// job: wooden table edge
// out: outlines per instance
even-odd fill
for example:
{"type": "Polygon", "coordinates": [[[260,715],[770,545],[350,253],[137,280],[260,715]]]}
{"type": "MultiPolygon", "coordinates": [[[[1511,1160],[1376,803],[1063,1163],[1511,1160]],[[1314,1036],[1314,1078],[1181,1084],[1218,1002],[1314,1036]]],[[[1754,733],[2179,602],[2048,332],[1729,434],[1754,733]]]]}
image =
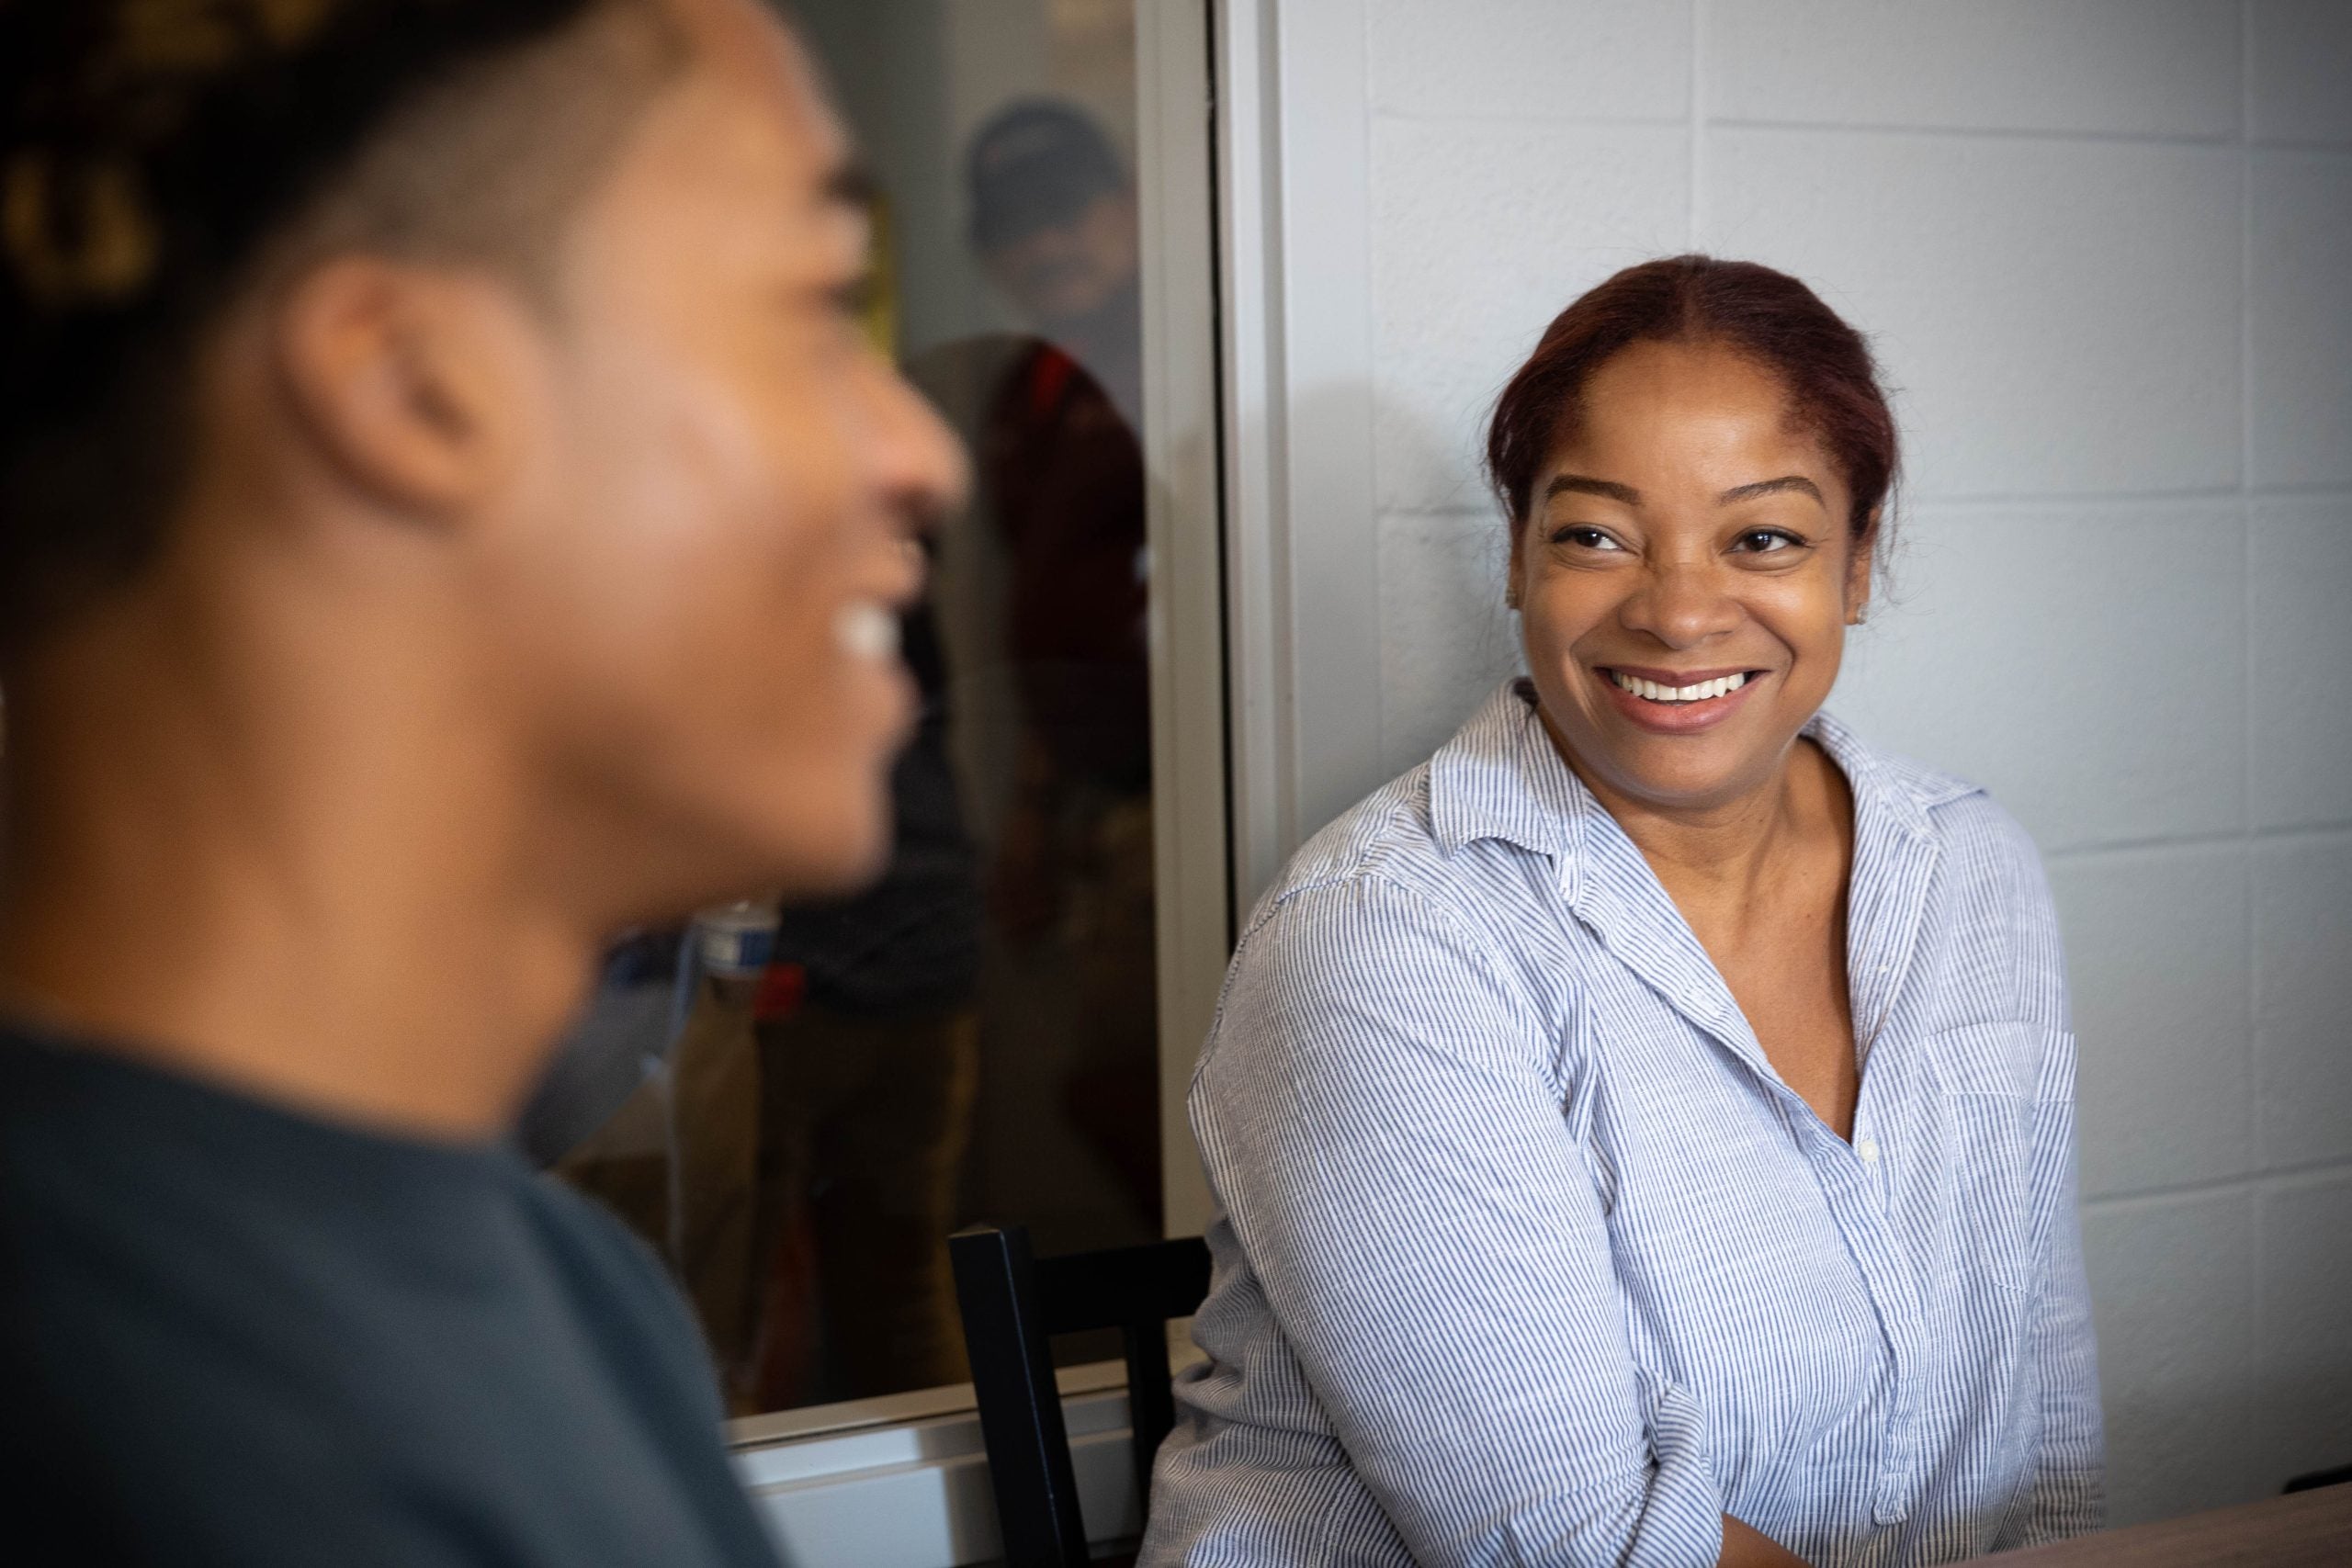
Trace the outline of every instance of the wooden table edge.
{"type": "Polygon", "coordinates": [[[1998,1555],[1993,1561],[2010,1568],[2097,1568],[2130,1564],[2134,1568],[2340,1568],[2352,1563],[2352,1483],[2345,1483],[1998,1555]]]}

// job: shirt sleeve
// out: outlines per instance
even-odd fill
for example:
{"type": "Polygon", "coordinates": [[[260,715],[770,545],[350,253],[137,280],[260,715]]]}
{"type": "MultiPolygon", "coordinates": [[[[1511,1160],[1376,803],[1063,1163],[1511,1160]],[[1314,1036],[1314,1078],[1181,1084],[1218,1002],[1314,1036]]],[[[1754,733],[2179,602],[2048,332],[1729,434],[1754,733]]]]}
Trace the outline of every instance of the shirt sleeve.
{"type": "Polygon", "coordinates": [[[1409,889],[1364,876],[1294,893],[1244,943],[1193,1094],[1192,1113],[1214,1188],[1275,1321],[1353,1466],[1418,1562],[1435,1566],[1713,1563],[1720,1551],[1722,1504],[1694,1413],[1667,1406],[1648,1416],[1612,1278],[1603,1209],[1547,1070],[1555,1043],[1527,998],[1442,908],[1409,889]]]}
{"type": "Polygon", "coordinates": [[[2043,1101],[2037,1154],[2038,1176],[2058,1188],[2036,1311],[2033,1348],[2041,1385],[2041,1440],[2032,1483],[2031,1503],[2025,1535],[2017,1544],[2032,1545],[2092,1532],[2103,1527],[2105,1512],[2104,1438],[2088,1288],[2082,1254],[2073,1133],[2074,1042],[2071,1034],[2060,1036],[2063,1082],[2043,1101]]]}
{"type": "Polygon", "coordinates": [[[2021,828],[2003,818],[2015,858],[2021,942],[2021,1016],[2042,1025],[2053,1045],[2040,1066],[2030,1190],[2053,1195],[2041,1250],[2043,1258],[2030,1351],[2036,1358],[2041,1392],[2041,1441],[2034,1468],[2025,1535],[2012,1546],[2069,1538],[2102,1528],[2105,1515],[2105,1449],[2089,1294],[2082,1251],[2075,1147],[2076,1055],[2059,918],[2038,852],[2021,828]]]}

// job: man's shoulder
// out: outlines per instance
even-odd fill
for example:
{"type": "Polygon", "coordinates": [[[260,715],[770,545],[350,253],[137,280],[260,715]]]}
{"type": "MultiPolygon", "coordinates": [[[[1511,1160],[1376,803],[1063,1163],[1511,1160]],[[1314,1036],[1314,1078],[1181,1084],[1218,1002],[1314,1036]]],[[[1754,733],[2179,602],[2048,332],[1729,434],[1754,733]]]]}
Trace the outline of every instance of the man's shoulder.
{"type": "MultiPolygon", "coordinates": [[[[715,1437],[722,1415],[689,1317],[650,1251],[604,1210],[497,1150],[437,1151],[291,1127],[281,1148],[207,1176],[183,1168],[198,1131],[163,1129],[143,1145],[130,1119],[81,1113],[57,1086],[107,1080],[103,1063],[25,1066],[0,1043],[0,1098],[19,1078],[48,1087],[0,1114],[35,1135],[0,1148],[0,1495],[32,1477],[81,1517],[111,1519],[134,1548],[67,1560],[232,1562],[262,1568],[309,1562],[329,1540],[340,1562],[443,1561],[458,1529],[507,1544],[501,1560],[530,1564],[644,1561],[655,1547],[705,1563],[713,1540],[736,1540],[725,1562],[765,1562],[715,1437]]],[[[232,1132],[272,1125],[197,1102],[189,1122],[215,1110],[232,1132]]]]}
{"type": "Polygon", "coordinates": [[[571,1295],[593,1314],[620,1317],[628,1329],[651,1331],[691,1346],[698,1345],[698,1330],[673,1280],[649,1244],[600,1201],[571,1188],[553,1174],[539,1174],[526,1183],[525,1200],[547,1253],[563,1277],[571,1295]]]}

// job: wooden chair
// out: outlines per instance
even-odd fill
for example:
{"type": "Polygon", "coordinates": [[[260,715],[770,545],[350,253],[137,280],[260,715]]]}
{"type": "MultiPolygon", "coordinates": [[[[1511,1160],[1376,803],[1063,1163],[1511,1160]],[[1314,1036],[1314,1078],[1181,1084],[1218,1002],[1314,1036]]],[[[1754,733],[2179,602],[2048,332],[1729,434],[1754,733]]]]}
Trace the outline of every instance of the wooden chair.
{"type": "Polygon", "coordinates": [[[1123,1331],[1138,1502],[1148,1508],[1152,1460],[1174,1421],[1166,1324],[1196,1312],[1207,1291],[1211,1261],[1200,1237],[1046,1258],[1034,1259],[1025,1227],[980,1225],[955,1234],[949,1247],[1008,1568],[1077,1568],[1090,1561],[1070,1452],[1048,1344],[1053,1335],[1107,1328],[1123,1331]]]}

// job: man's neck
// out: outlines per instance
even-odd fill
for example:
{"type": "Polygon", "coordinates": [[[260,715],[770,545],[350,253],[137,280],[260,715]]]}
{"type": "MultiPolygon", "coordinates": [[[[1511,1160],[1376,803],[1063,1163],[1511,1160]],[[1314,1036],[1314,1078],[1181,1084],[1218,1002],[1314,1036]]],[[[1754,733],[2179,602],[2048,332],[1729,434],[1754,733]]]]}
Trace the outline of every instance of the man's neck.
{"type": "Polygon", "coordinates": [[[96,1044],[325,1119],[435,1140],[478,1141],[501,1134],[593,975],[596,938],[524,897],[516,793],[460,709],[392,701],[392,690],[334,690],[332,675],[287,679],[264,648],[206,662],[170,647],[168,633],[119,627],[56,650],[10,686],[5,895],[0,895],[0,987],[23,1009],[96,1044]]]}
{"type": "Polygon", "coordinates": [[[1130,282],[1087,316],[1068,318],[1051,324],[1047,334],[1081,364],[1095,379],[1133,428],[1140,434],[1141,365],[1139,283],[1130,282]]]}

